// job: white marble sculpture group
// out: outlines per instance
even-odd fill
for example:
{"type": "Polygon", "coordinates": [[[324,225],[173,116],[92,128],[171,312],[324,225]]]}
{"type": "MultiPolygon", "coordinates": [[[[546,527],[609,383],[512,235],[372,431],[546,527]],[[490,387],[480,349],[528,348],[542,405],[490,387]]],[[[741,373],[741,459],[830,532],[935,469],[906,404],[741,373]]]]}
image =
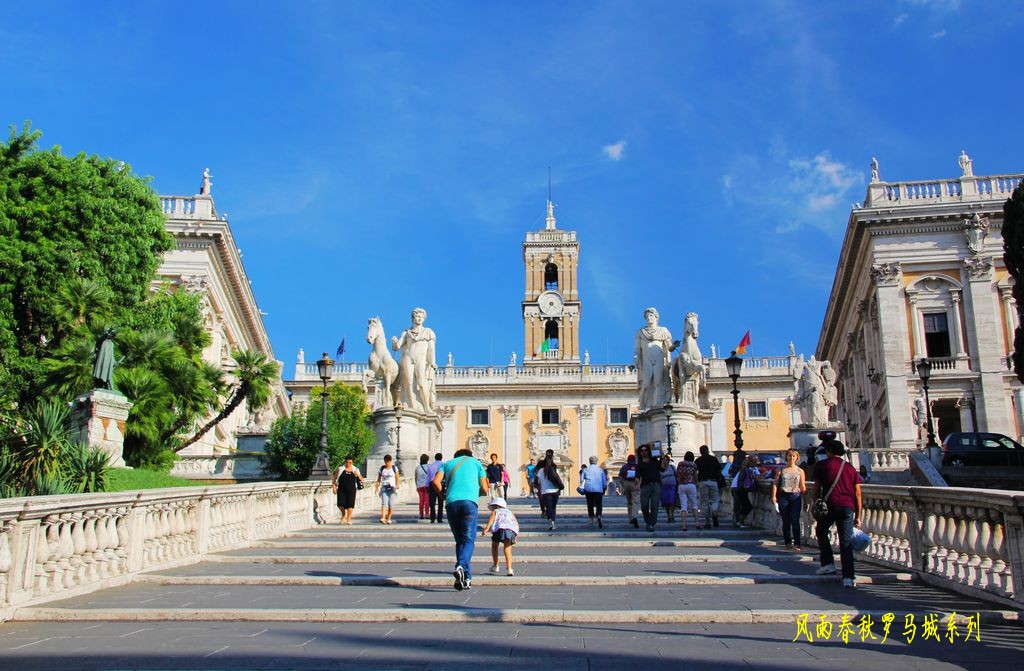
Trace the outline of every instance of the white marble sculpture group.
{"type": "Polygon", "coordinates": [[[367,366],[373,375],[382,381],[382,405],[388,408],[400,402],[406,409],[425,414],[433,414],[436,403],[436,337],[432,329],[423,325],[427,315],[425,309],[417,307],[411,312],[412,324],[398,337],[392,337],[390,342],[392,350],[401,352],[400,361],[396,362],[387,348],[384,328],[378,316],[368,319],[367,341],[372,347],[367,366]]]}
{"type": "Polygon", "coordinates": [[[670,401],[696,406],[706,381],[704,362],[697,341],[699,334],[699,316],[693,312],[687,313],[684,322],[684,338],[681,348],[679,341],[673,341],[670,331],[665,327],[659,325],[660,316],[656,308],[650,307],[643,313],[647,324],[637,331],[635,342],[635,358],[639,388],[639,403],[641,410],[661,407],[670,401]],[[670,354],[678,348],[679,353],[673,362],[670,354]]]}

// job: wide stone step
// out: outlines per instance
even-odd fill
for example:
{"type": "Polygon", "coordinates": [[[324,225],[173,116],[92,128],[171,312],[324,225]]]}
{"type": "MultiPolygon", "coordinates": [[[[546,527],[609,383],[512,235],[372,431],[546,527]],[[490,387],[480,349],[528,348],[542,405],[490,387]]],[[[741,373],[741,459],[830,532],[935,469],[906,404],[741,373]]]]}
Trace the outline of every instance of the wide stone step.
{"type": "MultiPolygon", "coordinates": [[[[516,563],[562,563],[575,564],[608,563],[632,564],[641,563],[708,563],[746,561],[755,562],[816,562],[817,558],[804,554],[750,554],[737,552],[726,554],[682,554],[676,553],[646,554],[639,557],[635,554],[611,554],[599,552],[583,555],[545,554],[534,551],[526,553],[517,551],[515,557],[516,563]]],[[[320,555],[310,552],[271,554],[265,548],[262,555],[259,548],[209,556],[206,561],[226,563],[285,563],[336,564],[345,563],[374,564],[406,563],[415,558],[425,562],[437,562],[452,561],[453,553],[396,553],[385,555],[371,555],[355,553],[320,555]]],[[[490,556],[490,547],[482,548],[478,544],[473,555],[476,561],[481,561],[490,556]]]]}

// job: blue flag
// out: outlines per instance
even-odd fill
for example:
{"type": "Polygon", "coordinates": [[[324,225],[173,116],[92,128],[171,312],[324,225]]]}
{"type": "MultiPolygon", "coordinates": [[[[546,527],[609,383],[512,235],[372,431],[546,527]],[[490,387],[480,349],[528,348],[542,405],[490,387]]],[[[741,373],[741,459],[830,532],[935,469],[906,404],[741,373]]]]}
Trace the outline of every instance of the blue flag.
{"type": "Polygon", "coordinates": [[[338,357],[342,357],[345,351],[345,339],[344,336],[337,350],[336,354],[338,357]]]}

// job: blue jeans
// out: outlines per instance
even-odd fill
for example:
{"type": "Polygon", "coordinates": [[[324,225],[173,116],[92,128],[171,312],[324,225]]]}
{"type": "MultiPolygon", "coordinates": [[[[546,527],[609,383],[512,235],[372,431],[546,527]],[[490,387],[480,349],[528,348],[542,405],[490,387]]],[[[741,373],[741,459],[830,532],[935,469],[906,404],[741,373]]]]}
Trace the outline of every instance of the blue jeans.
{"type": "Polygon", "coordinates": [[[829,516],[817,522],[816,531],[820,555],[820,565],[825,566],[834,563],[834,556],[828,533],[832,525],[836,525],[839,538],[840,556],[842,567],[842,577],[851,579],[855,578],[853,550],[851,542],[854,528],[855,511],[851,508],[837,508],[830,505],[830,512],[829,516]]]}
{"type": "Polygon", "coordinates": [[[459,500],[447,504],[448,523],[455,539],[456,566],[463,568],[467,579],[471,578],[471,562],[475,547],[478,515],[478,506],[476,502],[468,500],[459,500]]]}
{"type": "Polygon", "coordinates": [[[782,521],[782,531],[786,545],[794,544],[797,546],[801,546],[801,525],[802,497],[800,493],[788,493],[780,491],[777,494],[777,500],[782,521]]]}

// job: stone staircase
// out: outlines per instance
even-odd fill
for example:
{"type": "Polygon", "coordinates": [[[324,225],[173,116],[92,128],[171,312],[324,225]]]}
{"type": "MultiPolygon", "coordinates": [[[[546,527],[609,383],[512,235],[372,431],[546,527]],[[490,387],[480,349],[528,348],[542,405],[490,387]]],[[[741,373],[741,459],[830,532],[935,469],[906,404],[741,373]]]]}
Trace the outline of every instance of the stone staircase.
{"type": "Polygon", "coordinates": [[[73,657],[76,671],[92,668],[290,668],[535,668],[557,665],[573,668],[677,668],[684,662],[727,668],[849,668],[851,661],[889,668],[907,656],[940,664],[961,656],[965,664],[1013,658],[1024,646],[1015,611],[915,582],[910,575],[859,563],[857,589],[843,589],[836,576],[818,576],[814,548],[797,555],[760,530],[730,527],[684,532],[662,520],[654,534],[628,527],[621,498],[607,498],[604,530],[588,525],[583,500],[572,496],[559,503],[558,531],[548,531],[532,499],[511,499],[523,531],[515,548],[515,576],[490,575],[490,538],[478,538],[471,591],[452,589],[453,543],[448,526],[417,520],[414,505],[402,504],[392,526],[379,525],[373,512],[359,511],[354,526],[326,525],[207,557],[204,562],[140,575],[131,584],[16,610],[14,621],[0,625],[0,668],[53,668],[55,655],[73,657]],[[981,618],[982,642],[905,641],[902,635],[905,614],[947,616],[951,613],[981,618]],[[798,617],[809,615],[812,636],[821,617],[835,624],[871,616],[877,639],[794,641],[798,617]],[[883,616],[891,612],[897,617],[888,641],[880,645],[883,616]]]}

